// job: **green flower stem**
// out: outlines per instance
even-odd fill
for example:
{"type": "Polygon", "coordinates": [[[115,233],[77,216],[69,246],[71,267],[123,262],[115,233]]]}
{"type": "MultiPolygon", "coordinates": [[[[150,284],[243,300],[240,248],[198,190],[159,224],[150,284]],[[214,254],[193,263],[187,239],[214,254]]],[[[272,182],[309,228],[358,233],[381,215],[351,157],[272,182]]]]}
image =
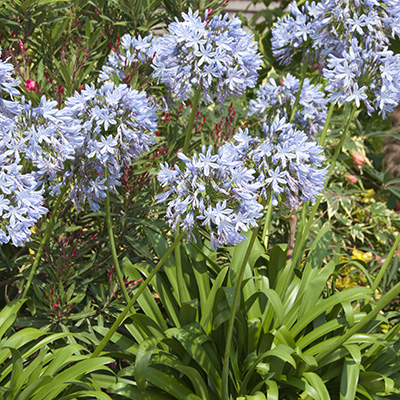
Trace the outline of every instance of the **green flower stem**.
{"type": "Polygon", "coordinates": [[[309,61],[309,55],[306,60],[304,60],[302,68],[302,71],[299,85],[296,96],[295,103],[294,103],[292,111],[289,122],[292,123],[294,120],[297,109],[299,104],[301,93],[306,75],[308,65],[309,61]]]}
{"type": "MultiPolygon", "coordinates": [[[[235,319],[236,315],[236,311],[239,300],[241,289],[241,287],[247,262],[248,260],[259,230],[258,226],[253,232],[243,260],[239,275],[233,300],[232,308],[228,326],[224,356],[223,361],[223,365],[221,379],[221,396],[222,400],[228,400],[229,398],[228,382],[229,372],[229,363],[232,340],[235,319]]],[[[272,207],[268,208],[271,209],[272,207]]]]}
{"type": "Polygon", "coordinates": [[[381,281],[395,253],[399,246],[400,240],[400,232],[399,232],[386,260],[380,270],[374,281],[372,289],[374,291],[378,288],[379,284],[381,281]]]}
{"type": "Polygon", "coordinates": [[[147,286],[151,281],[158,271],[163,265],[167,259],[174,250],[181,240],[185,234],[183,231],[175,240],[171,247],[167,251],[158,263],[153,270],[148,276],[144,282],[142,282],[139,288],[127,305],[125,307],[105,336],[101,341],[96,349],[93,353],[90,358],[94,358],[98,356],[102,351],[111,338],[118,328],[122,323],[130,310],[147,286]]]}
{"type": "Polygon", "coordinates": [[[328,129],[330,124],[331,118],[332,117],[335,106],[334,102],[333,104],[332,102],[328,110],[327,118],[325,122],[323,130],[321,134],[319,144],[320,146],[324,146],[328,129]]]}
{"type": "Polygon", "coordinates": [[[50,237],[52,230],[54,222],[58,215],[58,211],[62,202],[62,200],[69,186],[65,185],[62,189],[60,193],[54,206],[43,237],[41,241],[32,266],[30,272],[28,279],[21,297],[23,300],[27,295],[27,294],[37,270],[44,248],[50,237]]]}
{"type": "Polygon", "coordinates": [[[268,202],[268,206],[263,228],[262,237],[262,243],[263,243],[266,250],[268,249],[269,234],[271,222],[272,210],[272,197],[271,195],[268,202]]]}
{"type": "Polygon", "coordinates": [[[348,340],[355,334],[361,331],[362,329],[370,324],[381,310],[383,309],[395,299],[400,293],[400,281],[391,289],[377,302],[375,307],[360,321],[357,323],[330,345],[321,353],[316,357],[317,364],[321,364],[324,360],[324,359],[338,349],[348,340]]]}
{"type": "Polygon", "coordinates": [[[107,195],[105,201],[106,216],[106,220],[108,231],[110,245],[113,261],[117,275],[117,278],[126,302],[129,303],[130,299],[128,292],[125,285],[123,274],[118,261],[118,257],[116,249],[113,231],[112,227],[112,223],[110,205],[110,198],[108,172],[108,166],[105,169],[105,174],[107,189],[107,195]]]}
{"type": "MultiPolygon", "coordinates": [[[[289,283],[290,278],[297,264],[302,253],[302,249],[308,236],[313,220],[321,201],[321,196],[316,201],[312,209],[310,214],[306,225],[302,232],[301,238],[299,243],[296,247],[296,251],[291,262],[292,263],[288,273],[286,276],[285,282],[279,294],[282,295],[286,290],[289,283]]],[[[356,108],[353,104],[349,117],[342,134],[339,142],[336,147],[335,152],[333,156],[330,161],[330,167],[327,174],[327,178],[325,182],[323,191],[326,189],[329,179],[333,171],[338,157],[342,148],[343,144],[348,132],[356,111],[356,108]]]]}
{"type": "Polygon", "coordinates": [[[188,150],[189,144],[191,137],[191,132],[193,128],[199,102],[201,93],[201,87],[200,87],[196,90],[192,103],[192,108],[186,133],[183,149],[183,154],[185,154],[186,155],[188,150]]]}

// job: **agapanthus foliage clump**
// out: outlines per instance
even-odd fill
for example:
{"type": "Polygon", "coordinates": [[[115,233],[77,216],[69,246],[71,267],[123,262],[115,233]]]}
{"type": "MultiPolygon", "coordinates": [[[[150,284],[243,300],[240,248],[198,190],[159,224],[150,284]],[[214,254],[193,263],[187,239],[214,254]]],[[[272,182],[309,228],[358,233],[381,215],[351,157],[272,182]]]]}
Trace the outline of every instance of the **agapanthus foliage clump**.
{"type": "Polygon", "coordinates": [[[284,64],[288,65],[296,53],[303,53],[305,60],[318,62],[323,70],[323,76],[329,82],[326,88],[331,93],[330,100],[341,104],[354,101],[357,106],[363,101],[369,113],[377,111],[384,116],[392,111],[400,101],[400,78],[398,72],[400,63],[399,56],[388,50],[390,39],[400,35],[399,23],[400,9],[397,1],[391,0],[380,1],[358,0],[347,1],[325,0],[317,3],[305,3],[300,10],[294,2],[289,7],[290,14],[277,22],[273,30],[272,46],[274,55],[284,64]]]}
{"type": "Polygon", "coordinates": [[[210,20],[206,10],[204,18],[200,17],[198,11],[194,12],[190,8],[188,14],[182,13],[183,21],[178,21],[171,23],[168,28],[169,33],[159,37],[153,45],[155,56],[153,62],[153,75],[167,85],[173,94],[183,101],[192,94],[192,89],[202,88],[205,101],[210,104],[215,98],[222,103],[227,95],[240,95],[249,87],[254,87],[258,75],[257,71],[261,64],[261,56],[257,51],[257,44],[253,40],[253,35],[247,32],[242,28],[240,19],[236,17],[228,18],[228,14],[215,16],[210,20]]]}
{"type": "Polygon", "coordinates": [[[248,168],[256,170],[256,180],[260,185],[260,195],[266,199],[272,195],[272,204],[277,206],[279,202],[284,202],[292,208],[296,208],[302,200],[315,202],[316,198],[321,195],[326,179],[327,169],[321,166],[324,159],[322,147],[317,145],[314,141],[310,141],[304,131],[299,130],[292,124],[287,123],[285,119],[277,118],[271,122],[263,125],[263,131],[264,137],[260,138],[250,136],[248,130],[241,131],[234,137],[235,143],[226,143],[224,152],[230,151],[234,155],[232,159],[244,162],[248,168]]]}
{"type": "Polygon", "coordinates": [[[106,82],[98,90],[93,85],[87,86],[80,93],[75,92],[74,96],[68,98],[65,103],[66,107],[62,110],[65,123],[71,125],[78,135],[83,135],[83,145],[76,153],[74,162],[65,173],[64,178],[71,183],[71,198],[78,209],[84,205],[86,196],[93,211],[99,210],[99,204],[106,196],[106,182],[105,171],[107,167],[109,185],[111,189],[120,184],[121,168],[130,165],[132,161],[137,159],[142,152],[149,150],[149,146],[153,143],[153,133],[157,126],[155,109],[143,91],[140,92],[123,84],[117,86],[111,82],[106,82]]]}
{"type": "MultiPolygon", "coordinates": [[[[255,114],[260,117],[262,122],[273,119],[276,115],[288,119],[296,101],[296,96],[299,89],[300,80],[289,74],[288,74],[282,78],[280,84],[277,84],[275,79],[271,78],[266,82],[260,86],[256,93],[256,99],[250,100],[249,107],[249,116],[255,114]]],[[[304,130],[310,138],[315,138],[316,134],[323,126],[325,122],[327,114],[327,99],[320,85],[315,85],[311,84],[309,79],[305,78],[296,110],[294,124],[300,129],[304,130]]]]}
{"type": "Polygon", "coordinates": [[[121,83],[128,83],[130,76],[134,72],[135,66],[138,70],[140,64],[150,64],[154,54],[153,43],[153,38],[151,34],[143,38],[139,35],[137,38],[133,37],[129,34],[122,35],[120,46],[108,56],[107,64],[102,67],[99,77],[100,81],[105,81],[111,79],[116,76],[121,83]]]}
{"type": "Polygon", "coordinates": [[[204,146],[201,153],[194,155],[191,159],[180,152],[178,156],[184,164],[181,168],[177,163],[172,169],[166,162],[157,176],[162,186],[167,188],[165,192],[156,197],[159,202],[169,201],[166,216],[167,222],[174,231],[179,227],[188,234],[188,239],[196,240],[193,232],[194,226],[202,226],[209,232],[211,237],[210,241],[212,248],[216,249],[221,246],[228,245],[234,246],[247,238],[241,232],[257,226],[257,220],[261,215],[263,207],[256,199],[256,193],[260,186],[254,179],[255,171],[244,166],[242,162],[232,159],[232,155],[221,150],[213,156],[211,145],[207,150],[204,146]]]}

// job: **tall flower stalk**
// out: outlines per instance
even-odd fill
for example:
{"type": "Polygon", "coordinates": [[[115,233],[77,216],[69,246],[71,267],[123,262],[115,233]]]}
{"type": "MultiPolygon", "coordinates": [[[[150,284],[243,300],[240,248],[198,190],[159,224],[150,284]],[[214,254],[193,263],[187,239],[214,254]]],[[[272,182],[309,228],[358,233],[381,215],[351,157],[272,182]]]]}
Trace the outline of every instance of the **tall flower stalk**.
{"type": "Polygon", "coordinates": [[[130,299],[128,292],[126,288],[122,271],[119,264],[117,251],[116,249],[113,230],[112,225],[111,211],[110,202],[110,195],[108,175],[108,169],[106,166],[105,171],[105,176],[107,188],[107,194],[105,199],[106,219],[107,226],[109,238],[110,247],[115,268],[117,275],[118,282],[120,286],[126,302],[129,303],[130,299]]]}
{"type": "Polygon", "coordinates": [[[24,288],[21,298],[22,299],[26,298],[28,292],[36,273],[44,248],[48,242],[51,235],[54,223],[57,219],[59,209],[65,194],[69,187],[65,186],[61,191],[57,198],[55,205],[53,207],[52,212],[47,224],[43,237],[41,241],[38,249],[36,253],[35,258],[30,270],[29,276],[24,288]]]}
{"type": "Polygon", "coordinates": [[[100,342],[95,350],[92,354],[90,358],[94,358],[99,356],[116,331],[124,321],[129,312],[131,312],[133,306],[136,302],[140,296],[150,283],[159,270],[180,242],[184,236],[183,231],[177,238],[154,268],[152,272],[147,276],[146,280],[142,282],[137,290],[133,296],[118,317],[107,333],[104,337],[100,342]]]}

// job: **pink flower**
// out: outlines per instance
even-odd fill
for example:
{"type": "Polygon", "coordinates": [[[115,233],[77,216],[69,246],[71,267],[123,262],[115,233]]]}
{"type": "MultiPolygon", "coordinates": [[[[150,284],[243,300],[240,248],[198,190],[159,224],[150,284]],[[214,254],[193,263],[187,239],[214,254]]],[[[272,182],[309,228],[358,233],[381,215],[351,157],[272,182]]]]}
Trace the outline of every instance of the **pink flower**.
{"type": "Polygon", "coordinates": [[[25,89],[26,88],[28,90],[35,90],[36,82],[30,79],[28,79],[26,83],[25,89]]]}

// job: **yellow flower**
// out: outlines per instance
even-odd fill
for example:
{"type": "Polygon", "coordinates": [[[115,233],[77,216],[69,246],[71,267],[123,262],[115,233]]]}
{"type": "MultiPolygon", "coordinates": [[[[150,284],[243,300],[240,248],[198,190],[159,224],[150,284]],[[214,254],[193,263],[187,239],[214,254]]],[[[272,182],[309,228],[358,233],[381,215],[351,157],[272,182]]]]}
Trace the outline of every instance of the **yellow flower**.
{"type": "Polygon", "coordinates": [[[364,192],[364,197],[362,199],[363,202],[368,202],[369,199],[373,197],[375,193],[374,189],[369,189],[365,191],[364,192]]]}
{"type": "Polygon", "coordinates": [[[366,252],[364,253],[356,249],[353,249],[352,254],[352,258],[355,259],[361,260],[365,262],[373,261],[374,257],[372,253],[373,252],[366,252]]]}

